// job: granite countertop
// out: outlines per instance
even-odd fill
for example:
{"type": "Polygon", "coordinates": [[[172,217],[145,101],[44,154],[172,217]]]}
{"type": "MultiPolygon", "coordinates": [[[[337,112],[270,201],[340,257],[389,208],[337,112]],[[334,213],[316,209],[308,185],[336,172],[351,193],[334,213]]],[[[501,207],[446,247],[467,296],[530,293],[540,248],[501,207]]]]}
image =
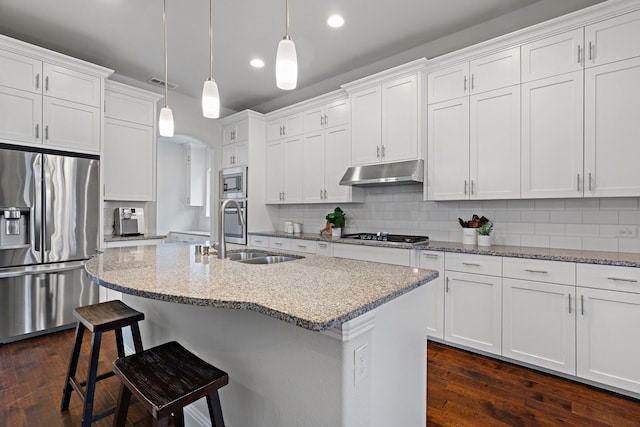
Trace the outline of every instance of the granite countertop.
{"type": "MultiPolygon", "coordinates": [[[[310,330],[319,331],[340,325],[438,277],[436,271],[330,257],[307,255],[302,259],[270,265],[252,265],[229,260],[219,260],[214,256],[195,256],[194,245],[182,244],[143,246],[107,249],[87,262],[86,271],[94,282],[111,289],[132,295],[178,303],[255,311],[310,330]]],[[[247,247],[228,244],[229,252],[247,247]]]]}
{"type": "Polygon", "coordinates": [[[282,232],[252,232],[251,235],[282,237],[310,240],[325,241],[336,243],[413,249],[497,256],[546,260],[606,265],[633,267],[640,267],[640,254],[634,253],[603,251],[593,251],[549,248],[527,247],[496,245],[489,247],[480,247],[473,245],[463,245],[462,243],[433,241],[427,243],[411,244],[373,241],[368,240],[334,239],[316,234],[290,234],[282,232]]]}
{"type": "Polygon", "coordinates": [[[168,235],[148,234],[142,235],[129,235],[125,236],[115,235],[104,235],[104,242],[119,241],[143,240],[162,239],[166,239],[168,235]]]}

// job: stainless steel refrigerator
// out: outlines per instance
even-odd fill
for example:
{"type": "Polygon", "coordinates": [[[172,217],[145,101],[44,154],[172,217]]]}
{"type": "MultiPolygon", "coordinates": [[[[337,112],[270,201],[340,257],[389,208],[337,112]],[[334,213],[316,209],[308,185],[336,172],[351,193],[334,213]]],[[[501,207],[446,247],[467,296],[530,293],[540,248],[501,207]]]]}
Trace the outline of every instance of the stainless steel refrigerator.
{"type": "Polygon", "coordinates": [[[48,150],[35,150],[0,144],[0,343],[16,340],[74,323],[73,308],[97,302],[99,298],[98,288],[85,276],[84,267],[86,260],[96,253],[99,235],[99,160],[97,156],[72,154],[48,150]]]}

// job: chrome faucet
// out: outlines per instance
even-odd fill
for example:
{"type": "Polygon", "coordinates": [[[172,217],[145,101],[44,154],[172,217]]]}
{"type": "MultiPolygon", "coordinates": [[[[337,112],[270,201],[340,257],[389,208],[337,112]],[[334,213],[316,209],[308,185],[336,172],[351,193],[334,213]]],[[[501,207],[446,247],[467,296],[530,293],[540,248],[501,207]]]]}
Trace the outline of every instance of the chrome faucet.
{"type": "Polygon", "coordinates": [[[224,231],[225,227],[225,210],[228,204],[232,203],[236,207],[238,215],[238,221],[240,225],[245,225],[245,220],[242,214],[241,206],[236,200],[232,199],[227,199],[220,205],[220,215],[218,223],[218,242],[216,246],[218,256],[218,259],[224,259],[226,256],[226,244],[224,231]]]}

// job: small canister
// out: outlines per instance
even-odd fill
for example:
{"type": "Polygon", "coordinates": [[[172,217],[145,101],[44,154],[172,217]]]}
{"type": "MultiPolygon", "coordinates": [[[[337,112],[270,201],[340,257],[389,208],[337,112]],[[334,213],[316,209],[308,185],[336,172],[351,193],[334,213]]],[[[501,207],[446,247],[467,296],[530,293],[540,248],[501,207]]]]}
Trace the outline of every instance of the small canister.
{"type": "Polygon", "coordinates": [[[195,254],[198,255],[202,254],[202,245],[195,245],[195,254]]]}
{"type": "Polygon", "coordinates": [[[291,221],[285,221],[284,224],[284,232],[287,233],[293,233],[293,222],[291,221]]]}
{"type": "Polygon", "coordinates": [[[293,232],[296,233],[302,233],[302,224],[300,223],[295,222],[293,225],[293,232]]]}

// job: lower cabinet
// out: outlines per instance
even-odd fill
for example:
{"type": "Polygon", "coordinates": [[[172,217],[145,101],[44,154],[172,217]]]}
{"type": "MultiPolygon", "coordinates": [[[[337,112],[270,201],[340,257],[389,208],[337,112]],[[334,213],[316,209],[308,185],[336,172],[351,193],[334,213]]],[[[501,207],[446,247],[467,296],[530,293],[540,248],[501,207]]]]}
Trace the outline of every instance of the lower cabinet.
{"type": "Polygon", "coordinates": [[[568,374],[575,375],[576,352],[575,347],[575,309],[575,286],[571,286],[522,280],[503,278],[502,329],[502,355],[507,357],[568,374]]]}
{"type": "Polygon", "coordinates": [[[426,304],[427,322],[427,336],[435,338],[444,339],[444,304],[445,292],[443,271],[444,273],[444,253],[432,251],[419,251],[418,256],[418,267],[428,269],[439,271],[440,273],[439,277],[433,280],[426,285],[428,290],[426,304]]]}
{"type": "Polygon", "coordinates": [[[353,259],[398,265],[411,266],[411,249],[405,249],[359,245],[345,244],[339,244],[337,243],[333,245],[333,257],[353,259]]]}

